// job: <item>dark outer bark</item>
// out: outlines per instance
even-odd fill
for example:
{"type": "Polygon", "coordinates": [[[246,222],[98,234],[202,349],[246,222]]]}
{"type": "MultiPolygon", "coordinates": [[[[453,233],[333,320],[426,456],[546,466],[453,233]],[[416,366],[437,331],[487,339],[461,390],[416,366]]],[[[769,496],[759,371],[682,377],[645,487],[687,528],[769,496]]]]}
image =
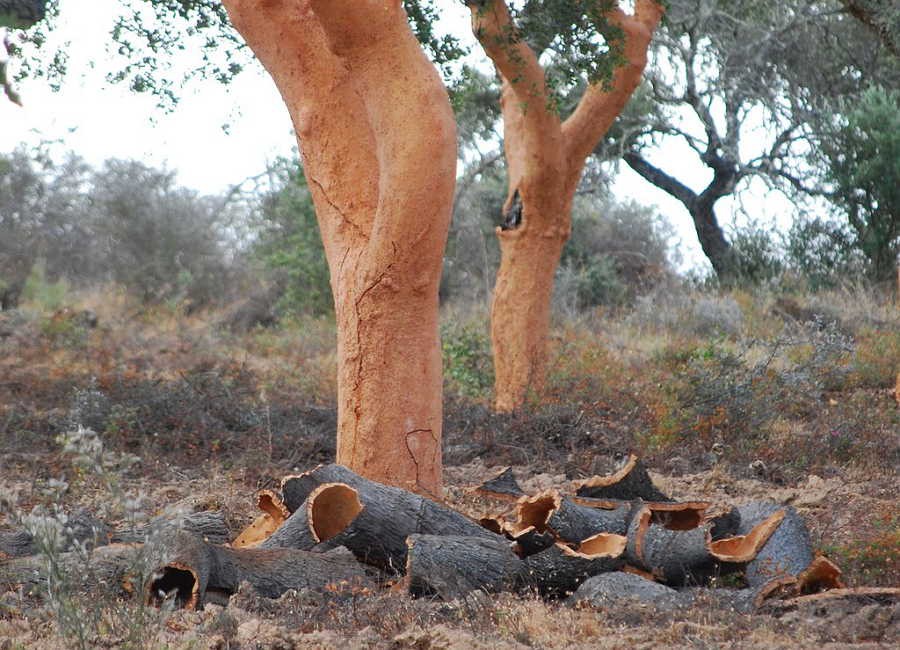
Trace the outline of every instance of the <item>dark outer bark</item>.
{"type": "Polygon", "coordinates": [[[623,607],[622,598],[653,605],[661,610],[670,610],[688,606],[693,602],[693,598],[672,588],[630,573],[617,571],[594,576],[586,580],[567,601],[570,605],[584,601],[597,608],[623,607]]]}
{"type": "Polygon", "coordinates": [[[327,483],[316,488],[299,508],[267,539],[260,544],[260,548],[291,548],[309,550],[319,543],[346,529],[363,508],[356,490],[343,483],[327,483]]]}
{"type": "MultiPolygon", "coordinates": [[[[115,595],[124,595],[134,592],[134,584],[146,573],[147,567],[161,556],[161,549],[138,544],[114,544],[93,549],[87,556],[79,552],[65,552],[57,555],[55,572],[64,575],[69,583],[80,589],[92,589],[103,585],[104,591],[115,595]]],[[[47,557],[40,555],[13,559],[0,563],[0,585],[7,587],[18,585],[33,587],[46,586],[49,578],[47,557]]]]}
{"type": "Polygon", "coordinates": [[[763,611],[779,615],[790,611],[811,609],[814,616],[819,616],[818,612],[832,604],[837,607],[851,603],[862,605],[895,605],[900,604],[900,588],[888,587],[860,587],[858,588],[848,588],[834,589],[820,593],[800,596],[783,600],[770,600],[765,602],[762,607],[763,611]]]}
{"type": "Polygon", "coordinates": [[[516,480],[511,467],[507,467],[500,474],[484,483],[476,489],[476,492],[494,498],[507,501],[515,501],[526,494],[519,485],[516,480]]]}
{"type": "Polygon", "coordinates": [[[166,536],[176,531],[181,530],[194,534],[210,543],[224,544],[230,541],[231,533],[226,523],[224,514],[220,511],[202,511],[179,515],[163,515],[153,519],[146,525],[133,528],[114,531],[111,536],[111,542],[120,543],[144,542],[152,535],[166,536]]]}
{"type": "Polygon", "coordinates": [[[173,546],[176,550],[172,552],[168,560],[146,584],[147,599],[154,604],[160,603],[163,595],[174,591],[177,605],[193,609],[203,605],[207,589],[233,594],[241,583],[246,581],[264,597],[276,598],[288,590],[305,588],[320,589],[330,584],[341,582],[367,582],[365,571],[348,553],[318,553],[288,548],[272,549],[235,549],[206,543],[191,534],[179,535],[173,546]]]}
{"type": "MultiPolygon", "coordinates": [[[[58,550],[64,552],[72,549],[74,541],[84,544],[89,548],[119,543],[143,543],[152,535],[163,537],[176,530],[186,530],[201,536],[214,543],[226,543],[230,537],[223,513],[214,511],[206,511],[177,515],[164,515],[154,518],[146,525],[123,529],[114,530],[107,524],[84,511],[78,511],[69,517],[64,536],[58,550]]],[[[40,553],[31,534],[24,530],[19,530],[0,533],[0,557],[23,557],[40,553]]]]}
{"type": "MultiPolygon", "coordinates": [[[[106,524],[83,510],[79,510],[69,516],[62,538],[59,542],[58,550],[63,551],[70,550],[75,542],[85,544],[89,548],[110,544],[112,533],[110,527],[106,524]]],[[[22,557],[37,554],[40,550],[30,532],[23,530],[0,532],[0,560],[4,557],[22,557]]]]}
{"type": "Polygon", "coordinates": [[[745,574],[747,583],[752,587],[758,587],[777,579],[797,576],[809,567],[814,558],[808,530],[801,517],[793,507],[765,502],[753,502],[736,507],[741,517],[738,531],[740,535],[746,535],[758,524],[777,511],[784,510],[785,516],[781,523],[752,561],[747,564],[745,574]]]}
{"type": "Polygon", "coordinates": [[[652,606],[661,611],[670,611],[694,606],[713,607],[720,609],[732,609],[742,613],[751,613],[755,608],[756,590],[697,587],[677,589],[626,572],[613,572],[592,577],[583,583],[575,593],[567,600],[567,604],[587,603],[594,607],[602,609],[627,606],[622,600],[629,600],[652,606]]]}
{"type": "Polygon", "coordinates": [[[557,540],[554,534],[548,531],[540,532],[532,528],[510,537],[515,541],[515,546],[517,554],[521,557],[526,557],[540,552],[550,547],[555,544],[557,540]]]}
{"type": "Polygon", "coordinates": [[[646,570],[666,584],[679,586],[693,584],[700,584],[716,573],[718,565],[706,546],[707,532],[706,526],[686,531],[670,530],[658,524],[650,524],[643,536],[640,552],[635,552],[631,542],[633,531],[629,531],[629,561],[646,570]]]}
{"type": "Polygon", "coordinates": [[[295,512],[318,486],[328,483],[343,483],[357,490],[359,485],[373,483],[360,476],[343,465],[335,464],[329,464],[319,466],[308,472],[302,474],[285,477],[282,482],[282,496],[284,504],[290,512],[295,512]]]}
{"type": "Polygon", "coordinates": [[[451,536],[412,535],[408,538],[407,583],[410,593],[419,596],[435,595],[445,600],[462,597],[473,591],[495,593],[514,589],[519,574],[523,567],[522,562],[510,548],[510,543],[502,538],[491,539],[451,536]]]}
{"type": "Polygon", "coordinates": [[[623,157],[627,164],[636,172],[649,182],[671,195],[683,204],[691,216],[702,249],[712,265],[718,277],[723,280],[731,278],[735,272],[732,248],[718,222],[714,209],[715,203],[721,198],[731,193],[736,182],[736,175],[729,175],[729,171],[722,166],[722,170],[715,170],[713,182],[700,194],[698,194],[649,162],[636,152],[628,152],[623,157]]]}
{"type": "Polygon", "coordinates": [[[576,492],[577,496],[601,499],[614,499],[625,500],[642,499],[646,501],[657,501],[668,502],[672,500],[661,492],[654,486],[645,466],[639,459],[635,459],[630,471],[611,484],[605,485],[603,483],[612,479],[616,474],[606,477],[594,477],[583,482],[576,492]]]}
{"type": "Polygon", "coordinates": [[[25,29],[32,26],[44,18],[46,11],[46,0],[0,0],[0,27],[10,27],[16,29],[25,29]]]}
{"type": "Polygon", "coordinates": [[[258,548],[292,548],[300,550],[310,550],[320,542],[313,535],[308,517],[308,509],[304,506],[299,508],[269,537],[259,544],[258,548]]]}
{"type": "Polygon", "coordinates": [[[598,574],[620,569],[625,563],[624,557],[602,557],[588,558],[573,556],[566,553],[561,545],[557,544],[539,553],[528,557],[523,560],[524,567],[519,582],[519,587],[525,589],[536,589],[541,595],[549,597],[565,597],[574,592],[585,579],[598,574]]]}
{"type": "Polygon", "coordinates": [[[632,503],[624,502],[615,510],[598,509],[580,505],[568,498],[564,498],[559,507],[551,515],[547,523],[548,527],[555,531],[559,538],[567,542],[578,543],[600,532],[613,533],[623,535],[627,533],[628,525],[633,513],[632,503]]]}
{"type": "MultiPolygon", "coordinates": [[[[367,480],[340,466],[329,465],[318,468],[302,480],[306,483],[318,482],[323,478],[336,479],[354,488],[364,509],[343,532],[316,547],[320,550],[343,545],[353,552],[360,561],[388,571],[401,573],[405,568],[407,551],[406,538],[413,534],[466,536],[487,539],[497,539],[497,535],[461,514],[426,498],[405,490],[367,480]]],[[[299,483],[291,488],[287,483],[283,487],[286,505],[291,509],[294,498],[306,492],[299,483]]]]}

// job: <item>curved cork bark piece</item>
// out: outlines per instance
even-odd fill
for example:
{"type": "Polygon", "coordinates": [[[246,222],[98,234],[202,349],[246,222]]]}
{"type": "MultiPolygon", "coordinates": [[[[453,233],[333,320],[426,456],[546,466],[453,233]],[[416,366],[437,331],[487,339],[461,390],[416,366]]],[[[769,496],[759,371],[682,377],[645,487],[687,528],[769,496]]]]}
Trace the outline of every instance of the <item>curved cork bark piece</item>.
{"type": "Polygon", "coordinates": [[[784,513],[781,521],[760,547],[752,560],[748,562],[745,571],[746,582],[752,587],[758,587],[783,578],[794,579],[811,566],[814,559],[812,546],[807,527],[794,507],[765,502],[752,502],[737,507],[741,520],[738,532],[742,535],[750,535],[755,528],[780,511],[784,513]]]}
{"type": "Polygon", "coordinates": [[[247,548],[259,545],[275,532],[291,514],[278,494],[271,490],[261,490],[257,496],[257,506],[263,513],[240,533],[236,539],[230,545],[235,548],[247,548]]]}
{"type": "Polygon", "coordinates": [[[305,505],[294,512],[270,537],[260,544],[260,548],[290,548],[309,550],[321,542],[329,540],[345,530],[363,509],[356,490],[343,483],[327,483],[317,487],[305,501],[305,505]]]}
{"type": "Polygon", "coordinates": [[[649,501],[669,502],[673,500],[656,489],[645,467],[635,454],[631,454],[621,469],[610,475],[604,476],[595,476],[581,482],[577,487],[576,496],[608,500],[628,500],[641,499],[649,501]]]}
{"type": "Polygon", "coordinates": [[[690,606],[694,601],[693,594],[679,591],[670,587],[631,573],[617,571],[594,576],[583,582],[567,601],[570,604],[584,603],[597,608],[621,608],[625,599],[652,606],[664,611],[690,606]]]}
{"type": "MultiPolygon", "coordinates": [[[[709,547],[710,551],[716,559],[724,562],[739,563],[747,563],[754,559],[784,519],[786,512],[780,509],[774,511],[771,515],[760,521],[746,534],[723,538],[717,541],[709,541],[709,547]]],[[[738,530],[742,529],[739,522],[738,530]]]]}
{"type": "Polygon", "coordinates": [[[774,600],[766,601],[763,606],[764,611],[778,614],[796,610],[805,607],[821,607],[833,604],[838,605],[842,603],[857,603],[861,605],[877,604],[882,605],[895,605],[900,604],[900,588],[892,587],[861,587],[857,588],[837,588],[819,593],[798,596],[782,600],[774,600]]]}
{"type": "Polygon", "coordinates": [[[476,493],[487,497],[504,501],[514,502],[526,495],[517,482],[511,467],[507,467],[501,471],[498,475],[472,490],[476,493]]]}
{"type": "Polygon", "coordinates": [[[519,589],[535,590],[543,596],[555,598],[566,597],[575,591],[583,581],[592,576],[605,572],[619,570],[624,564],[624,553],[626,541],[624,536],[602,533],[584,542],[575,550],[559,542],[539,553],[523,559],[523,568],[519,583],[519,589]]]}
{"type": "Polygon", "coordinates": [[[362,562],[390,572],[401,573],[405,569],[407,548],[406,538],[413,534],[464,536],[495,540],[497,535],[466,516],[422,496],[402,489],[370,481],[354,474],[345,468],[334,469],[338,466],[324,466],[306,475],[305,481],[315,481],[324,476],[342,476],[346,485],[354,490],[362,509],[345,528],[316,547],[317,551],[344,545],[362,562]]]}
{"type": "Polygon", "coordinates": [[[583,506],[568,498],[563,498],[560,503],[552,512],[547,522],[547,526],[554,531],[559,538],[567,542],[578,543],[598,533],[612,533],[622,535],[627,533],[628,525],[636,509],[633,503],[623,502],[615,509],[610,510],[583,506]]]}
{"type": "Polygon", "coordinates": [[[630,563],[649,572],[657,579],[667,584],[680,586],[690,584],[700,584],[716,572],[716,562],[706,545],[708,533],[706,527],[696,527],[692,529],[669,528],[662,522],[654,520],[654,513],[648,506],[644,506],[632,520],[628,533],[627,558],[630,563]]]}
{"type": "Polygon", "coordinates": [[[549,490],[532,496],[524,496],[517,500],[515,510],[515,521],[510,527],[510,532],[517,533],[532,528],[540,532],[546,531],[548,522],[551,515],[559,506],[563,499],[555,490],[549,490]]]}
{"type": "Polygon", "coordinates": [[[407,538],[408,548],[405,583],[409,592],[415,596],[436,596],[446,600],[462,597],[474,591],[497,593],[514,589],[523,566],[521,561],[510,548],[510,543],[502,538],[490,539],[453,536],[414,535],[407,538]]]}
{"type": "Polygon", "coordinates": [[[160,605],[172,597],[177,606],[192,610],[202,607],[208,591],[226,595],[234,594],[242,582],[249,582],[257,592],[266,597],[276,598],[291,589],[320,589],[337,582],[368,583],[365,571],[348,553],[325,554],[287,548],[267,549],[258,548],[236,549],[207,543],[192,535],[183,534],[173,543],[171,556],[147,581],[144,592],[147,604],[160,605]]]}

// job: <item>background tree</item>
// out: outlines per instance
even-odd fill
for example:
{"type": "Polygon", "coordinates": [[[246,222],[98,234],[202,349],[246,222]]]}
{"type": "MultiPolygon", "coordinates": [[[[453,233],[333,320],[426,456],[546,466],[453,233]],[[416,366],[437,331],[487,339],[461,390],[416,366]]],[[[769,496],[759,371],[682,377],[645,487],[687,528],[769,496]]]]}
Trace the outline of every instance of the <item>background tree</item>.
{"type": "Polygon", "coordinates": [[[504,0],[469,0],[474,34],[495,66],[502,82],[501,108],[504,122],[504,144],[509,186],[503,212],[503,224],[497,230],[502,253],[492,304],[492,337],[495,371],[495,407],[502,412],[520,407],[530,389],[539,391],[544,381],[552,286],[562,249],[569,236],[572,200],[586,159],[622,109],[637,86],[646,63],[646,50],[652,33],[662,14],[662,7],[651,0],[637,0],[634,16],[623,13],[615,2],[589,3],[526,3],[520,12],[512,12],[504,0]],[[553,45],[575,55],[567,68],[573,78],[586,77],[586,88],[576,109],[563,121],[555,101],[555,95],[539,59],[543,54],[553,58],[553,45]],[[606,47],[598,47],[598,36],[605,37],[606,47]]]}
{"type": "Polygon", "coordinates": [[[261,261],[266,268],[276,276],[280,295],[279,311],[320,315],[333,313],[334,303],[331,292],[328,265],[319,230],[312,198],[298,160],[283,159],[270,166],[266,175],[269,187],[255,199],[253,226],[256,236],[252,246],[252,256],[261,261]]]}
{"type": "Polygon", "coordinates": [[[225,296],[231,276],[226,265],[226,243],[223,238],[228,219],[220,199],[198,196],[195,192],[176,186],[174,172],[154,169],[138,161],[109,160],[92,176],[89,197],[94,239],[91,249],[105,279],[118,283],[145,302],[151,303],[165,300],[188,304],[194,308],[208,304],[217,296],[225,296]]]}
{"type": "Polygon", "coordinates": [[[834,118],[835,122],[829,138],[823,138],[821,153],[827,166],[824,180],[832,186],[829,196],[843,211],[851,227],[855,244],[867,260],[867,275],[875,282],[892,284],[896,281],[900,248],[900,91],[889,91],[876,87],[868,90],[851,106],[843,106],[834,118]]]}
{"type": "Polygon", "coordinates": [[[821,118],[830,113],[826,103],[838,97],[854,96],[876,81],[896,78],[896,68],[887,52],[864,25],[846,13],[840,3],[830,0],[793,0],[776,4],[761,1],[671,0],[666,22],[654,44],[655,63],[648,70],[646,87],[640,90],[598,151],[602,157],[621,158],[638,174],[682,203],[692,219],[701,246],[720,280],[730,283],[741,278],[742,263],[725,234],[716,215],[717,202],[747,188],[752,178],[759,178],[799,200],[827,193],[814,179],[809,154],[821,148],[821,118]],[[709,180],[703,189],[694,189],[681,175],[682,159],[660,159],[657,151],[676,142],[708,170],[709,180]]]}

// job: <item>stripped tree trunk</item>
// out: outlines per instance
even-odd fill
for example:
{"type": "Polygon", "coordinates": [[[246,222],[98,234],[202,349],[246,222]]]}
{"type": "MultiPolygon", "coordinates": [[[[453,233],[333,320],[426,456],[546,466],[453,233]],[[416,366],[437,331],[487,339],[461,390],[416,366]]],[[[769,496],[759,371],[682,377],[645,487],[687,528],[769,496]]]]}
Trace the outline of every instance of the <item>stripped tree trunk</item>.
{"type": "Polygon", "coordinates": [[[233,23],[273,78],[286,103],[295,126],[329,264],[338,328],[338,461],[367,477],[439,497],[441,476],[441,359],[437,324],[438,287],[452,201],[456,166],[455,124],[449,101],[440,79],[411,32],[400,0],[223,0],[233,23]],[[410,128],[410,116],[415,116],[415,128],[410,128]]]}
{"type": "Polygon", "coordinates": [[[502,256],[492,304],[492,337],[495,371],[495,409],[508,412],[521,406],[530,391],[540,392],[544,383],[553,281],[564,245],[570,234],[572,201],[587,157],[624,107],[639,82],[646,63],[646,52],[651,36],[664,10],[654,0],[637,0],[633,17],[614,7],[607,16],[624,31],[626,63],[616,70],[609,91],[594,83],[588,87],[574,113],[563,122],[552,106],[551,95],[536,53],[518,36],[505,0],[467,0],[472,13],[473,30],[503,80],[501,105],[504,122],[504,143],[509,182],[503,225],[497,229],[502,256]]]}

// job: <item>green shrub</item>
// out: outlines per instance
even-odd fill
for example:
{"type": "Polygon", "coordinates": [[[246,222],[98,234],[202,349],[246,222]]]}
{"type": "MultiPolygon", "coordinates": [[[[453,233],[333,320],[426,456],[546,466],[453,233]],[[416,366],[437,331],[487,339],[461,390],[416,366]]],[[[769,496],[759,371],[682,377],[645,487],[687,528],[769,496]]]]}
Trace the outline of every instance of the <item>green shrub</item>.
{"type": "Polygon", "coordinates": [[[442,327],[442,346],[445,381],[448,387],[461,395],[474,398],[488,397],[493,385],[494,377],[491,353],[490,339],[483,326],[471,323],[467,324],[449,323],[442,327]]]}
{"type": "Polygon", "coordinates": [[[38,261],[32,268],[23,288],[22,297],[43,312],[53,312],[63,308],[69,293],[69,286],[65,280],[50,281],[47,277],[43,261],[38,261]]]}

